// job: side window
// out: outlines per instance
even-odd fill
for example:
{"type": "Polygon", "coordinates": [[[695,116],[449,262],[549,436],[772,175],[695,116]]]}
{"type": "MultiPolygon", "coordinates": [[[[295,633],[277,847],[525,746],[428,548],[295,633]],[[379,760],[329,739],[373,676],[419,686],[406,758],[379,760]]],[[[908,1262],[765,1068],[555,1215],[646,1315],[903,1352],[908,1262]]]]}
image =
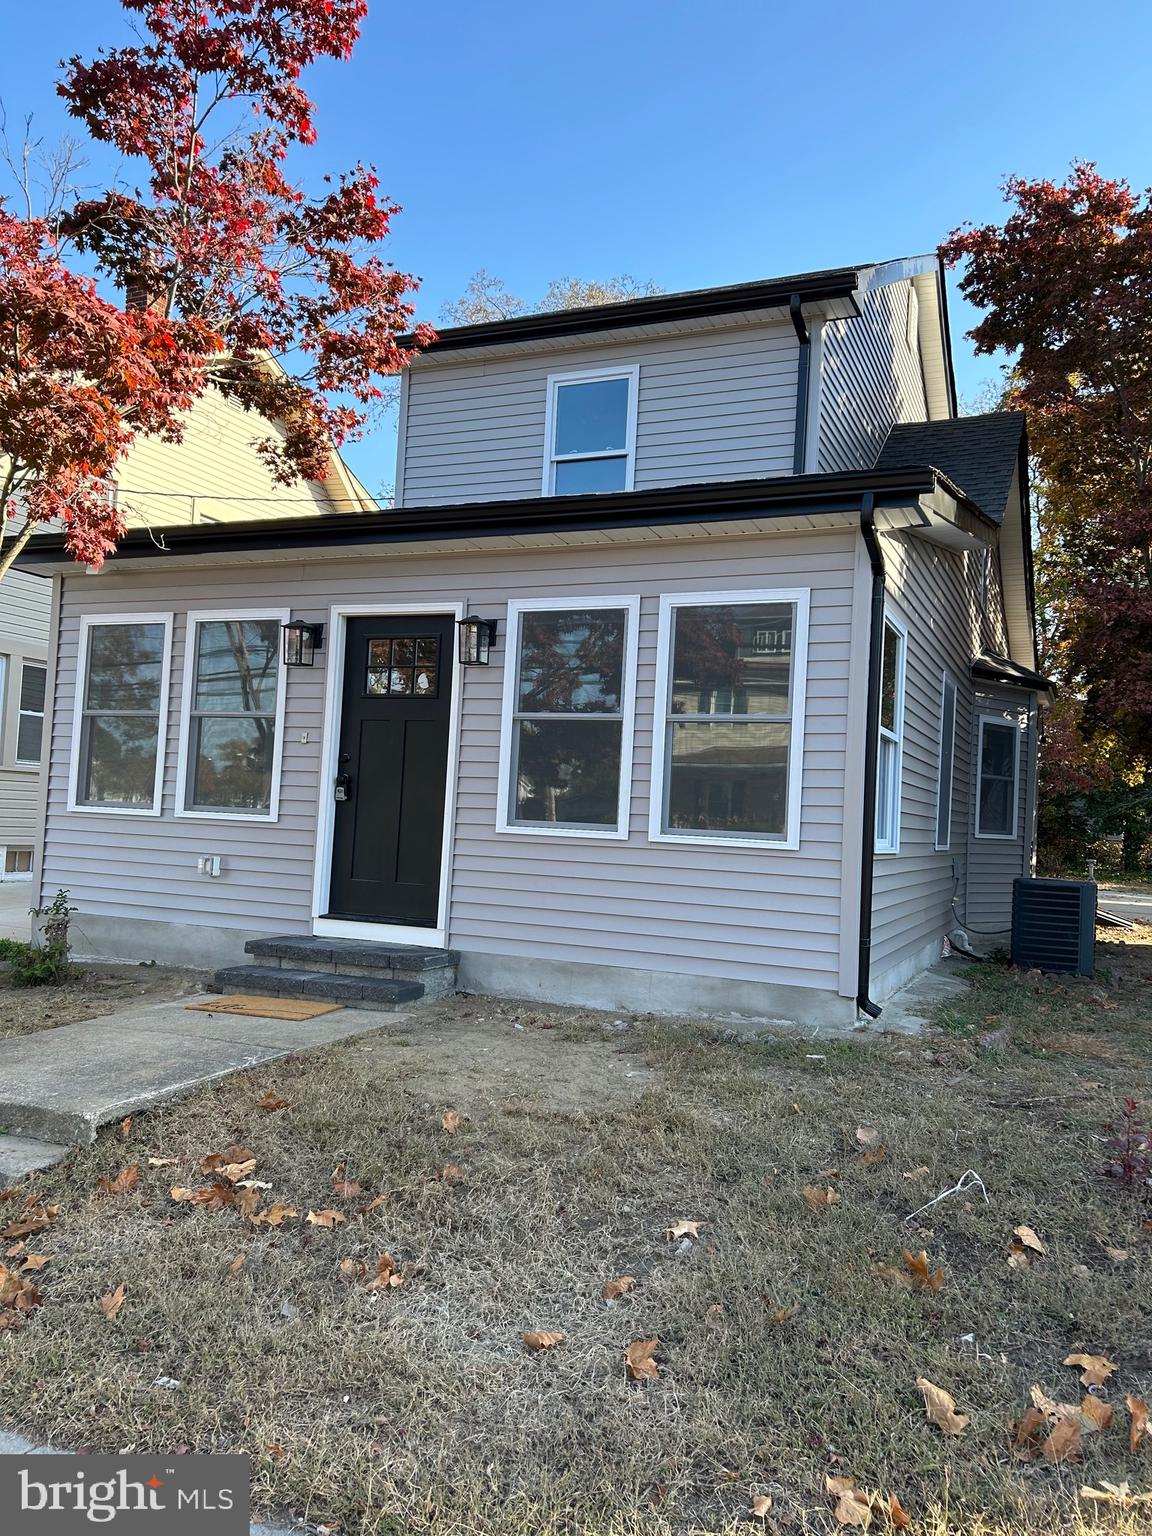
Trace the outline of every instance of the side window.
{"type": "Polygon", "coordinates": [[[936,850],[945,851],[949,849],[953,798],[957,689],[954,680],[947,674],[943,674],[942,689],[935,844],[936,850]]]}
{"type": "Polygon", "coordinates": [[[88,625],[82,636],[72,783],[74,808],[138,814],[159,815],[163,764],[162,744],[166,727],[171,639],[171,615],[99,620],[88,625]]]}
{"type": "Polygon", "coordinates": [[[47,667],[41,664],[25,662],[22,666],[17,735],[16,762],[21,765],[39,765],[42,759],[46,693],[47,667]]]}
{"type": "Polygon", "coordinates": [[[799,844],[800,780],[805,698],[808,592],[685,594],[663,599],[659,641],[663,692],[658,698],[650,836],[655,840],[751,843],[795,848],[799,844]]]}
{"type": "Polygon", "coordinates": [[[633,488],[635,433],[639,368],[635,366],[596,374],[555,375],[548,379],[547,435],[543,489],[545,496],[626,490],[633,488]]]}
{"type": "Polygon", "coordinates": [[[186,684],[181,757],[184,764],[181,813],[273,819],[276,814],[280,721],[284,690],[281,654],[281,626],[284,614],[260,614],[236,619],[190,615],[187,665],[192,671],[186,684]]]}
{"type": "Polygon", "coordinates": [[[1002,716],[981,715],[978,724],[977,799],[975,832],[977,837],[1013,839],[1017,836],[1017,815],[1019,796],[1019,764],[1020,730],[1016,724],[1002,716]]]}
{"type": "Polygon", "coordinates": [[[590,599],[564,607],[511,607],[502,735],[501,829],[592,836],[627,837],[639,599],[590,599]]]}
{"type": "Polygon", "coordinates": [[[905,630],[890,616],[885,619],[882,655],[878,751],[875,843],[876,851],[893,853],[899,851],[906,653],[907,640],[905,630]]]}

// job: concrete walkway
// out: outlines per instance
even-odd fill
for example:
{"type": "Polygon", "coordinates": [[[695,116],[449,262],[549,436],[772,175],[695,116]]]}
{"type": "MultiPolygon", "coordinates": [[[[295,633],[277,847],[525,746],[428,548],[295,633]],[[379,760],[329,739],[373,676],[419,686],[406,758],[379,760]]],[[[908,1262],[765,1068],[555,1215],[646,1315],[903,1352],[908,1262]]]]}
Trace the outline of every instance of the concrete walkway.
{"type": "Polygon", "coordinates": [[[93,1142],[99,1127],[191,1091],[233,1073],[298,1052],[378,1030],[411,1017],[407,1014],[341,1009],[303,1022],[188,1010],[189,1003],[214,1000],[208,995],[128,1010],[83,1022],[0,1040],[0,1127],[0,1180],[7,1182],[60,1160],[73,1145],[93,1142]]]}
{"type": "Polygon", "coordinates": [[[31,926],[30,907],[34,899],[35,888],[32,881],[0,881],[0,937],[14,939],[26,942],[30,939],[31,926]]]}

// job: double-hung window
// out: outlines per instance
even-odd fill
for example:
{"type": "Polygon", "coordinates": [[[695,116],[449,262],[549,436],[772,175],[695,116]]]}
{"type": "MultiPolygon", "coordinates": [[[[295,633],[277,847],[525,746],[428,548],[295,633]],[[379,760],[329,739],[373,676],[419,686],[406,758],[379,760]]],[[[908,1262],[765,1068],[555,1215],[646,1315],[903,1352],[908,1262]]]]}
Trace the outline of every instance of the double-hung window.
{"type": "Polygon", "coordinates": [[[895,853],[900,849],[902,759],[907,635],[901,623],[889,613],[885,618],[882,650],[877,775],[875,844],[877,852],[895,853]]]}
{"type": "Polygon", "coordinates": [[[639,598],[598,598],[510,603],[502,731],[499,824],[501,830],[581,836],[627,837],[639,598]]]}
{"type": "Polygon", "coordinates": [[[764,592],[690,593],[663,596],[661,607],[650,836],[654,840],[798,847],[809,597],[807,589],[764,592]]]}
{"type": "Polygon", "coordinates": [[[278,612],[229,617],[215,614],[189,616],[180,762],[180,814],[273,820],[277,814],[284,692],[280,629],[288,613],[278,612]]]}
{"type": "Polygon", "coordinates": [[[1017,723],[1002,715],[980,715],[978,722],[976,837],[1014,839],[1017,832],[1017,812],[1019,796],[1019,762],[1020,730],[1017,723]]]}
{"type": "Polygon", "coordinates": [[[44,664],[24,662],[22,666],[17,732],[16,763],[23,766],[39,765],[42,757],[45,710],[47,670],[44,664]]]}
{"type": "Polygon", "coordinates": [[[543,495],[555,495],[629,490],[633,487],[639,366],[633,366],[600,372],[554,375],[548,379],[543,495]]]}
{"type": "Polygon", "coordinates": [[[126,814],[160,815],[171,646],[171,615],[138,616],[82,620],[72,779],[72,807],[126,814]]]}
{"type": "Polygon", "coordinates": [[[950,846],[950,837],[953,795],[957,693],[956,682],[945,672],[942,678],[942,688],[935,843],[936,850],[945,852],[950,846]]]}

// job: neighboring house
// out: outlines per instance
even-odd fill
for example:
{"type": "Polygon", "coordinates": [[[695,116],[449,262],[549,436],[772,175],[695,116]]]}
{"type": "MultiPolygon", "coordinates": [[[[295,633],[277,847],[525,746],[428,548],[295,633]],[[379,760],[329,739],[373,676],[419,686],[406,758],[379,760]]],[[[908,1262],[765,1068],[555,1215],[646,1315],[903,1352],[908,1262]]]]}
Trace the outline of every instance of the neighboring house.
{"type": "Polygon", "coordinates": [[[379,959],[400,943],[453,949],[464,989],[603,1006],[724,1012],[845,1024],[936,958],[954,929],[1005,931],[1014,876],[1031,870],[1038,714],[1049,687],[1035,671],[1023,418],[1012,414],[956,419],[943,281],[935,258],[916,258],[446,330],[402,379],[396,509],[378,515],[172,528],[163,543],[133,532],[98,577],[81,574],[48,544],[25,560],[56,582],[51,779],[39,890],[70,889],[84,954],[209,964],[242,963],[247,943],[307,962],[341,939],[379,959]]]}
{"type": "MultiPolygon", "coordinates": [[[[252,447],[253,440],[280,430],[211,390],[190,413],[184,441],[177,445],[154,439],[138,439],[120,465],[114,494],[123,506],[129,527],[158,528],[254,518],[378,510],[376,503],[335,452],[326,481],[283,486],[274,481],[252,447]]],[[[41,751],[52,583],[36,574],[14,569],[0,584],[0,879],[30,880],[41,790],[41,751]]]]}

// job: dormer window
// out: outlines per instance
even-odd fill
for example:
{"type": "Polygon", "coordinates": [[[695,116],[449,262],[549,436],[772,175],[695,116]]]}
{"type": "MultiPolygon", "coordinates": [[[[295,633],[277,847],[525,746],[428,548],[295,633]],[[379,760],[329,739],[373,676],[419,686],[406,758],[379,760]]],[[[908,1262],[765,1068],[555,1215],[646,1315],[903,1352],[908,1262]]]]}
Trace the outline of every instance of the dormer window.
{"type": "Polygon", "coordinates": [[[543,495],[561,495],[628,490],[633,488],[636,414],[639,369],[638,365],[610,370],[556,375],[549,377],[543,495]]]}

